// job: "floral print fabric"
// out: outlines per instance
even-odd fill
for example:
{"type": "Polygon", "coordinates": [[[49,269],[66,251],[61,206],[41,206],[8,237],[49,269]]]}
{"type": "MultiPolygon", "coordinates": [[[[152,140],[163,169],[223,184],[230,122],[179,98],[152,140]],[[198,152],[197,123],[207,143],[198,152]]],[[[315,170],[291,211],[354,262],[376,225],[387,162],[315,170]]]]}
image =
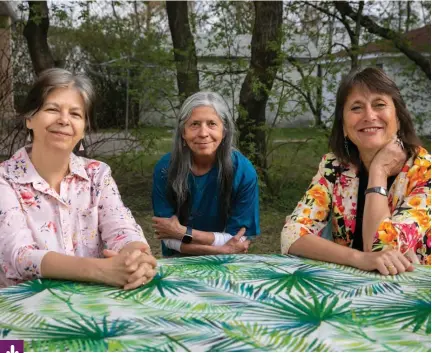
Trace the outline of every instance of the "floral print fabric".
{"type": "Polygon", "coordinates": [[[146,242],[141,228],[135,221],[129,209],[124,206],[108,165],[101,162],[71,155],[69,167],[70,173],[62,180],[59,194],[37,173],[24,147],[15,153],[12,158],[0,164],[0,287],[15,284],[21,281],[41,277],[40,266],[43,256],[50,251],[84,257],[101,257],[103,248],[119,251],[128,243],[134,241],[146,242]]]}
{"type": "MultiPolygon", "coordinates": [[[[313,179],[306,193],[291,215],[287,217],[281,236],[282,253],[287,254],[290,246],[303,235],[310,234],[321,236],[328,222],[331,221],[333,241],[344,246],[352,246],[356,224],[357,204],[357,197],[359,182],[357,175],[357,169],[351,165],[347,166],[341,164],[333,153],[329,153],[322,158],[318,172],[313,179]]],[[[424,148],[419,148],[417,156],[410,158],[396,178],[389,191],[388,201],[391,217],[383,220],[379,226],[374,239],[373,250],[377,251],[392,248],[397,249],[411,258],[421,263],[431,265],[431,238],[430,227],[431,205],[430,191],[431,177],[431,157],[424,148]]]]}

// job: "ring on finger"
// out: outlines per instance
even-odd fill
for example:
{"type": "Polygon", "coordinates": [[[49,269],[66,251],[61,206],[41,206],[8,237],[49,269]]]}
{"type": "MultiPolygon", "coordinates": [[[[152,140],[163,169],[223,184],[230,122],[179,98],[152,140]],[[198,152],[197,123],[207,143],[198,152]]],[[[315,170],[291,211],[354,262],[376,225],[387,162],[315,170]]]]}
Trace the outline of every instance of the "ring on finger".
{"type": "Polygon", "coordinates": [[[386,265],[386,266],[389,270],[397,267],[393,266],[395,265],[389,264],[391,265],[386,265]]]}

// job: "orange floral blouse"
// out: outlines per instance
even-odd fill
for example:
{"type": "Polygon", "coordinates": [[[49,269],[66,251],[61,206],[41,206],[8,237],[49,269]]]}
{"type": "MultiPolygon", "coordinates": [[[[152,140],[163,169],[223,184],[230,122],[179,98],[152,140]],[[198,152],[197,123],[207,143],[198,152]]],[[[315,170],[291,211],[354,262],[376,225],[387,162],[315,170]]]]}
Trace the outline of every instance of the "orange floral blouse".
{"type": "MultiPolygon", "coordinates": [[[[282,254],[287,254],[291,245],[304,234],[314,234],[321,237],[331,217],[331,223],[333,241],[344,246],[352,246],[356,224],[357,200],[359,181],[357,174],[357,168],[352,165],[342,165],[333,153],[328,153],[323,157],[318,170],[305,194],[291,215],[286,218],[286,223],[282,230],[281,239],[282,254]]],[[[397,176],[389,191],[388,201],[391,217],[382,221],[375,235],[373,246],[373,252],[391,248],[397,249],[408,256],[416,262],[431,265],[431,234],[430,230],[431,202],[430,188],[431,184],[431,156],[424,148],[419,148],[417,155],[410,158],[397,176]]]]}

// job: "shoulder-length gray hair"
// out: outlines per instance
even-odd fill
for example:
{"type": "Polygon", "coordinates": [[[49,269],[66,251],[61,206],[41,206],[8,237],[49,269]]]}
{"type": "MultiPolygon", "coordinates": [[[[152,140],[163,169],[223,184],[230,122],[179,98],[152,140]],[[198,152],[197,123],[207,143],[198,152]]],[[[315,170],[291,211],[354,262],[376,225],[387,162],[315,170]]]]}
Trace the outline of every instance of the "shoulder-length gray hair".
{"type": "Polygon", "coordinates": [[[189,186],[188,181],[192,166],[192,153],[188,146],[183,143],[183,134],[187,120],[190,118],[194,109],[201,106],[209,106],[213,108],[223,123],[224,129],[224,137],[216,152],[216,163],[218,167],[218,180],[220,187],[221,213],[223,217],[224,228],[230,212],[231,196],[231,191],[233,179],[233,173],[232,152],[235,148],[235,139],[236,133],[235,124],[226,102],[218,93],[210,92],[197,92],[186,99],[180,109],[174,134],[173,148],[168,173],[168,195],[170,200],[174,205],[176,209],[176,213],[181,223],[185,224],[189,215],[189,186]]]}

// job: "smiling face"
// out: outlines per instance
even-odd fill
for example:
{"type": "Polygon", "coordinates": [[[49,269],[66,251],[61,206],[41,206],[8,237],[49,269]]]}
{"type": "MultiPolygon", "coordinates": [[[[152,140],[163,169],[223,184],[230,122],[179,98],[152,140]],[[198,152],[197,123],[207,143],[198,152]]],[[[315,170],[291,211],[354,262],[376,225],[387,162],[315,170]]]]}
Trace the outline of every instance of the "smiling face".
{"type": "Polygon", "coordinates": [[[343,123],[344,135],[348,137],[357,147],[361,155],[371,151],[377,151],[390,141],[397,132],[399,127],[395,106],[391,96],[385,94],[370,92],[367,88],[357,85],[351,91],[346,100],[343,111],[343,123]]]}
{"type": "Polygon", "coordinates": [[[208,106],[201,106],[194,109],[190,117],[185,123],[184,130],[182,136],[184,140],[192,152],[194,157],[215,157],[217,149],[222,141],[224,134],[224,126],[222,121],[212,107],[208,106]]]}
{"type": "Polygon", "coordinates": [[[80,93],[75,89],[71,87],[65,88],[57,88],[48,94],[44,102],[39,111],[26,121],[27,128],[33,130],[33,144],[48,148],[71,152],[78,142],[84,137],[85,123],[85,106],[84,101],[80,93]]]}

